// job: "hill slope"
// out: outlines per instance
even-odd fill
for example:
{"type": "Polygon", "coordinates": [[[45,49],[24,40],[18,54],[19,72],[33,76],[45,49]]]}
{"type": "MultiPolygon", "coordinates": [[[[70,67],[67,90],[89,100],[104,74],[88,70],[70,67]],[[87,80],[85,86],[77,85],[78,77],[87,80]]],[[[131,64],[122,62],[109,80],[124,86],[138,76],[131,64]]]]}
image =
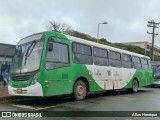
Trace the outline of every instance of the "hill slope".
{"type": "MultiPolygon", "coordinates": [[[[144,55],[145,51],[144,49],[136,46],[126,45],[118,43],[112,43],[103,38],[101,38],[100,40],[99,38],[99,43],[102,44],[118,48],[133,52],[144,55]]],[[[66,33],[72,36],[84,39],[95,42],[97,42],[97,39],[93,37],[90,36],[90,35],[76,31],[73,30],[66,33]]],[[[155,61],[160,61],[160,56],[155,55],[154,58],[155,61]]],[[[147,50],[146,55],[151,57],[151,52],[148,52],[147,50]]]]}

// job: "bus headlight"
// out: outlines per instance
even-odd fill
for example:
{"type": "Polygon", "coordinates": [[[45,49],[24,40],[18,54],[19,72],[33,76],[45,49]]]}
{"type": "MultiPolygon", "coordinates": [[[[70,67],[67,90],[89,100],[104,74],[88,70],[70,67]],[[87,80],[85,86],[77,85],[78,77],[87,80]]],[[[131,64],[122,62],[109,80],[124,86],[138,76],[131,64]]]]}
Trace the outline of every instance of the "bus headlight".
{"type": "Polygon", "coordinates": [[[32,80],[32,84],[31,82],[32,85],[36,83],[38,78],[39,72],[37,72],[34,76],[32,80]]]}

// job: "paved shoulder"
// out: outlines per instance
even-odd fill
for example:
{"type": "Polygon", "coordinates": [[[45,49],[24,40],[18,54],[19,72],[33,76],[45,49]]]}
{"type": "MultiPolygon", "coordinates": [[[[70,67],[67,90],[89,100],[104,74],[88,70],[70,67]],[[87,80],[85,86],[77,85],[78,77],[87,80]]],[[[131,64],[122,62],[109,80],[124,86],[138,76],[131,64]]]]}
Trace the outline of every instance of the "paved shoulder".
{"type": "Polygon", "coordinates": [[[9,96],[8,92],[8,88],[3,86],[0,86],[0,97],[5,96],[9,96]]]}

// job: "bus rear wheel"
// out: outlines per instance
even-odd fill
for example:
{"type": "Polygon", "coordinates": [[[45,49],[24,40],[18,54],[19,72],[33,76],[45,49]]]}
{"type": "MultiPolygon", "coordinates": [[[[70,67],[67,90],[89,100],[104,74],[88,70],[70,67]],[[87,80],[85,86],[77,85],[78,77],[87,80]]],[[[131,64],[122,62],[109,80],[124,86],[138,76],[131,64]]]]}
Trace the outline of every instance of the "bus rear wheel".
{"type": "Polygon", "coordinates": [[[73,93],[73,95],[74,99],[78,101],[81,100],[85,99],[86,95],[87,95],[87,91],[86,84],[81,80],[80,80],[76,82],[74,86],[73,93]]]}
{"type": "Polygon", "coordinates": [[[127,89],[129,93],[130,92],[134,93],[138,92],[138,86],[139,88],[138,81],[137,80],[133,80],[132,84],[132,88],[127,89]]]}

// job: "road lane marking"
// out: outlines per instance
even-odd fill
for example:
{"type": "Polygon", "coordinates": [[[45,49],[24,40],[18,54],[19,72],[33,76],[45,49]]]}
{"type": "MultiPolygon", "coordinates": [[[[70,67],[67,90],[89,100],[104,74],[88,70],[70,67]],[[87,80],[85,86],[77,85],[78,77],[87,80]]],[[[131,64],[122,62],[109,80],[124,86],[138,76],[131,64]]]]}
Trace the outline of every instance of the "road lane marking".
{"type": "Polygon", "coordinates": [[[35,110],[36,109],[32,106],[22,105],[17,105],[13,104],[12,106],[20,108],[27,109],[35,110]]]}
{"type": "Polygon", "coordinates": [[[56,106],[51,106],[47,107],[39,108],[35,109],[36,111],[41,110],[47,109],[55,107],[58,107],[56,106]]]}
{"type": "Polygon", "coordinates": [[[36,107],[25,105],[17,105],[13,104],[12,106],[23,109],[28,109],[37,111],[39,110],[50,109],[48,108],[58,107],[56,106],[41,107],[36,107]]]}

